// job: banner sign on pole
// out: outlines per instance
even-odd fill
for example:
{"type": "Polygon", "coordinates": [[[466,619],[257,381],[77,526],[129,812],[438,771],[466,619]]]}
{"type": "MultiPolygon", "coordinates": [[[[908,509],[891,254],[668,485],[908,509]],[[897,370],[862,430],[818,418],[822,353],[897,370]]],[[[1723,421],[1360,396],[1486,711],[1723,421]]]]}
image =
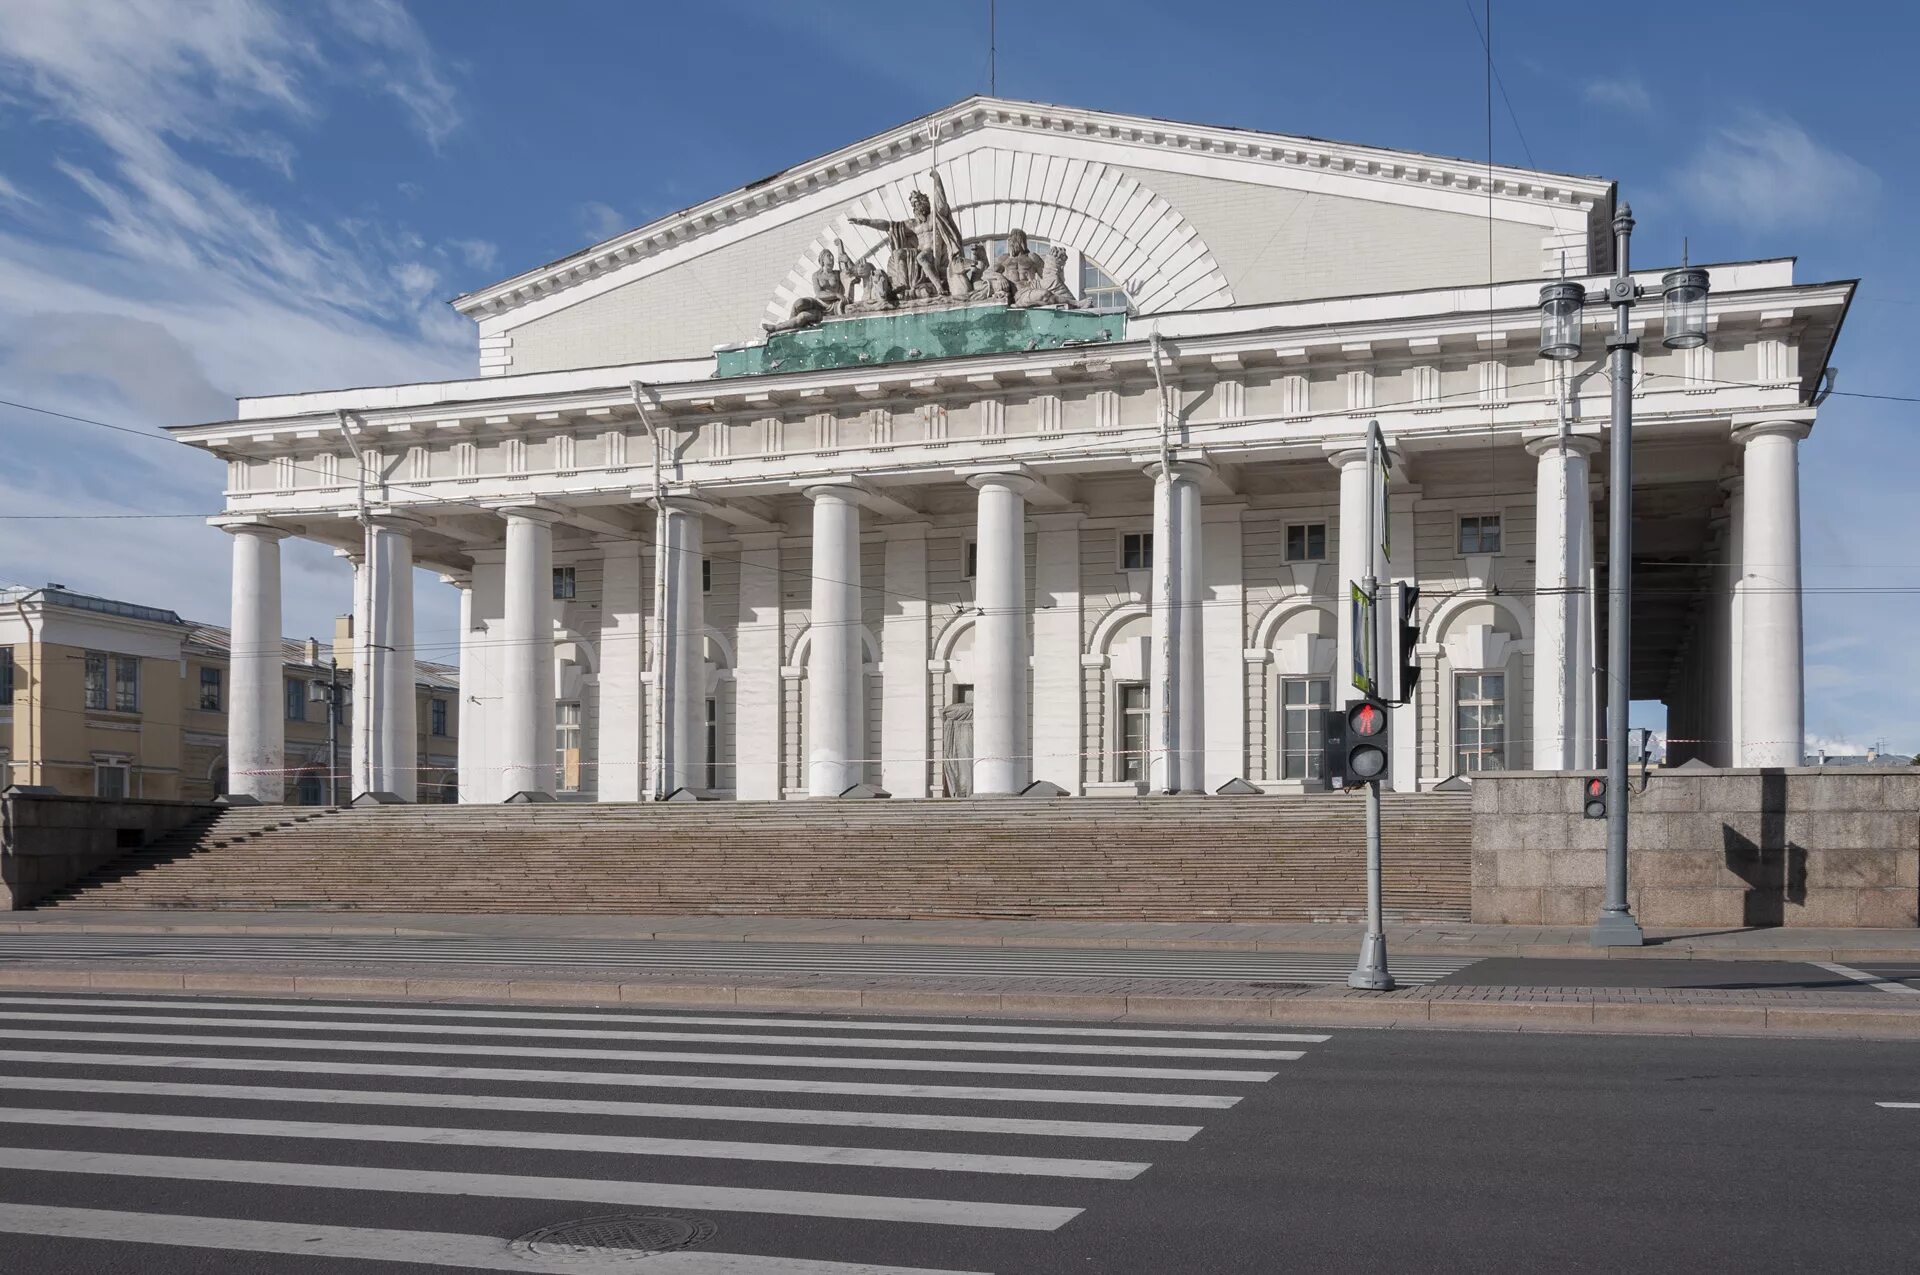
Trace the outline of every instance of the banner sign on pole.
{"type": "Polygon", "coordinates": [[[1369,499],[1376,510],[1376,524],[1380,529],[1380,553],[1383,560],[1391,563],[1391,521],[1387,496],[1391,467],[1391,457],[1378,421],[1369,422],[1369,449],[1373,456],[1376,472],[1370,475],[1369,499]]]}
{"type": "Polygon", "coordinates": [[[1372,665],[1372,644],[1366,637],[1372,632],[1374,600],[1357,583],[1350,583],[1352,671],[1352,685],[1367,696],[1375,696],[1377,684],[1376,671],[1372,665]]]}

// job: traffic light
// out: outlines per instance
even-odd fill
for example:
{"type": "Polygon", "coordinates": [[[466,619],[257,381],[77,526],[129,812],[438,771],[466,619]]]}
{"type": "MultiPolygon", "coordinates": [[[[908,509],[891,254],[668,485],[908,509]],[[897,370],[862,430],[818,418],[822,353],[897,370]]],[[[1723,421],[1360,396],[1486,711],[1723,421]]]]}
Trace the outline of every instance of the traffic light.
{"type": "Polygon", "coordinates": [[[1370,697],[1352,701],[1342,708],[1326,710],[1322,765],[1323,782],[1328,789],[1345,789],[1371,782],[1386,782],[1389,775],[1391,751],[1390,729],[1391,715],[1389,706],[1382,700],[1370,697]]]}
{"type": "Polygon", "coordinates": [[[1583,813],[1587,819],[1607,819],[1607,784],[1605,778],[1593,777],[1584,781],[1583,813]]]}
{"type": "Polygon", "coordinates": [[[1383,652],[1383,696],[1389,703],[1404,704],[1410,702],[1421,673],[1417,650],[1420,628],[1417,609],[1419,597],[1418,585],[1399,581],[1388,587],[1382,634],[1385,648],[1383,652]]]}

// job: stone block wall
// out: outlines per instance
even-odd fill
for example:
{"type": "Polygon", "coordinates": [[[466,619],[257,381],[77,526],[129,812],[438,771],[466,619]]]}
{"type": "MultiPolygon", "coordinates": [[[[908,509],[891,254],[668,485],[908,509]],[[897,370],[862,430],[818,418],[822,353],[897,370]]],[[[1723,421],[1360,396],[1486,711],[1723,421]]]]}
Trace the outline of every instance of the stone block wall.
{"type": "MultiPolygon", "coordinates": [[[[1630,795],[1629,903],[1643,925],[1654,927],[1913,927],[1920,924],[1920,767],[1691,770],[1653,773],[1644,792],[1630,795]]],[[[1474,787],[1473,920],[1489,924],[1585,925],[1594,920],[1603,902],[1606,823],[1582,815],[1584,772],[1520,772],[1478,777],[1474,787]]]]}
{"type": "Polygon", "coordinates": [[[221,808],[209,802],[101,798],[28,794],[0,796],[0,910],[20,910],[99,867],[142,846],[169,831],[216,813],[221,808]]]}

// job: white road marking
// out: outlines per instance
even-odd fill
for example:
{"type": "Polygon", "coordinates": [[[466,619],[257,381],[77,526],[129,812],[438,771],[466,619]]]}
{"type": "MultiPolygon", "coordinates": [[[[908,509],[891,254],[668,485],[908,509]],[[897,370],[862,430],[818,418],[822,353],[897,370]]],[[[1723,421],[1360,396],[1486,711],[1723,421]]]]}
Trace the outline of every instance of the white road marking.
{"type": "Polygon", "coordinates": [[[801,1020],[792,1015],[752,1017],[534,1011],[508,1008],[461,1008],[376,1005],[333,1005],[294,1001],[249,1001],[220,998],[174,999],[110,999],[98,997],[52,997],[0,996],[0,1005],[63,1006],[217,1011],[268,1011],[323,1015],[505,1019],[544,1021],[784,1028],[803,1022],[812,1030],[869,1031],[919,1031],[949,1034],[1040,1035],[1050,1036],[1198,1040],[1230,1040],[1287,1043],[1326,1043],[1329,1035],[1272,1032],[1082,1027],[964,1022],[925,1022],[801,1020]]]}
{"type": "Polygon", "coordinates": [[[1906,1109],[1920,1109],[1920,1102],[1878,1102],[1876,1105],[1883,1108],[1906,1109]]]}
{"type": "Polygon", "coordinates": [[[741,1212],[1042,1231],[1055,1231],[1082,1212],[1079,1208],[668,1183],[395,1169],[371,1166],[215,1159],[25,1148],[0,1148],[0,1169],[243,1184],[465,1196],[741,1212]]]}
{"type": "Polygon", "coordinates": [[[6,1029],[5,1040],[54,1040],[253,1049],[266,1048],[337,1052],[460,1055],[476,1054],[496,1057],[589,1058],[626,1062],[681,1062],[726,1066],[915,1071],[962,1073],[1065,1076],[1264,1083],[1279,1075],[1269,1071],[1163,1068],[900,1059],[830,1058],[807,1055],[778,1055],[510,1046],[493,1044],[414,1043],[314,1040],[284,1037],[201,1036],[151,1033],[84,1032],[6,1029]]]}
{"type": "MultiPolygon", "coordinates": [[[[630,1270],[644,1255],[632,1250],[606,1250],[602,1256],[542,1256],[510,1252],[504,1240],[490,1236],[27,1205],[0,1204],[0,1232],[34,1236],[113,1241],[222,1251],[407,1263],[464,1270],[546,1272],[556,1275],[607,1275],[630,1270]]],[[[645,1255],[648,1269],[682,1275],[969,1275],[964,1272],[683,1250],[645,1255]]]]}
{"type": "MultiPolygon", "coordinates": [[[[722,1091],[922,1099],[1206,1109],[1227,1109],[1242,1101],[1235,1095],[844,1082],[827,1080],[448,1066],[258,1058],[225,1058],[170,1054],[152,1055],[62,1051],[0,1050],[0,1060],[129,1068],[150,1067],[167,1069],[406,1077],[512,1083],[607,1086],[625,1088],[706,1089],[722,1091]]],[[[66,1032],[10,1033],[11,1038],[82,1040],[97,1038],[95,1033],[66,1032]]],[[[225,1045],[227,1038],[184,1038],[225,1045]]]]}
{"type": "Polygon", "coordinates": [[[1131,1180],[1152,1166],[1148,1163],[1118,1161],[792,1144],[446,1127],[297,1121],[104,1111],[0,1107],[0,1124],[244,1136],[597,1153],[1068,1178],[1131,1180]]]}
{"type": "MultiPolygon", "coordinates": [[[[737,1044],[931,1052],[982,1052],[1072,1055],[1170,1057],[1231,1060],[1293,1061],[1302,1057],[1301,1051],[1147,1045],[1058,1044],[1037,1042],[938,1041],[898,1038],[852,1038],[807,1035],[603,1030],[572,1028],[542,1028],[522,1035],[563,1040],[628,1040],[668,1043],[737,1044]]],[[[113,1015],[19,1010],[0,1012],[0,1020],[18,1020],[349,1033],[490,1037],[508,1034],[499,1027],[457,1024],[358,1023],[297,1018],[226,1018],[179,1015],[117,1014],[113,1015]]]]}
{"type": "Polygon", "coordinates": [[[1904,983],[1841,964],[1828,962],[1809,962],[1815,966],[1846,978],[1873,986],[1882,991],[1891,993],[1920,995],[1920,990],[1904,983]]]}
{"type": "Polygon", "coordinates": [[[811,1108],[754,1107],[515,1097],[506,1095],[342,1089],[114,1080],[92,1077],[52,1077],[0,1074],[0,1092],[23,1091],[119,1094],[252,1101],[546,1113],[786,1124],[1132,1140],[1186,1141],[1198,1134],[1201,1126],[953,1116],[811,1108]]]}

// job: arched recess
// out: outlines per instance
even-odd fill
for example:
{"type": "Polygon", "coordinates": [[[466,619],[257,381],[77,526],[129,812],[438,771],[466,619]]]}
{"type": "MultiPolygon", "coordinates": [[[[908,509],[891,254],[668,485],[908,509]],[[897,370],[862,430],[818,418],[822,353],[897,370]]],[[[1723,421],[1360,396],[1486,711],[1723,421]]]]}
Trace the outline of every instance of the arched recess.
{"type": "Polygon", "coordinates": [[[1452,599],[1438,608],[1428,622],[1426,652],[1435,656],[1439,719],[1431,757],[1423,760],[1421,773],[1438,778],[1477,770],[1527,768],[1530,759],[1529,740],[1531,617],[1523,604],[1501,595],[1475,595],[1452,599]]]}
{"type": "Polygon", "coordinates": [[[1084,773],[1087,784],[1143,784],[1147,780],[1151,746],[1151,730],[1136,730],[1136,739],[1128,737],[1129,707],[1136,715],[1149,700],[1151,612],[1144,604],[1124,601],[1105,613],[1095,625],[1088,642],[1089,663],[1097,680],[1097,712],[1088,713],[1083,748],[1088,760],[1084,773]]]}
{"type": "MultiPolygon", "coordinates": [[[[969,240],[1004,235],[1014,227],[1090,258],[1129,293],[1136,313],[1142,314],[1233,305],[1232,288],[1199,233],[1171,204],[1122,170],[1100,162],[1047,156],[987,146],[946,158],[937,166],[963,238],[969,240]]],[[[885,243],[881,232],[853,224],[851,217],[906,221],[911,215],[907,198],[925,177],[914,173],[870,193],[825,226],[803,252],[766,306],[767,321],[785,320],[796,298],[813,295],[812,280],[820,254],[842,240],[856,260],[868,258],[885,243]]]]}
{"type": "MultiPolygon", "coordinates": [[[[791,789],[805,786],[808,727],[806,719],[807,699],[804,683],[811,653],[813,627],[810,623],[795,639],[783,679],[783,699],[793,733],[783,746],[783,784],[791,789]]],[[[878,784],[880,778],[882,682],[881,646],[866,625],[859,628],[865,686],[865,782],[878,784]]]]}
{"type": "Polygon", "coordinates": [[[1254,651],[1261,652],[1248,693],[1256,717],[1249,734],[1259,740],[1263,754],[1256,769],[1270,782],[1306,784],[1318,778],[1317,759],[1322,736],[1317,709],[1335,702],[1338,622],[1334,610],[1309,598],[1297,596],[1274,602],[1255,625],[1254,651]]]}

